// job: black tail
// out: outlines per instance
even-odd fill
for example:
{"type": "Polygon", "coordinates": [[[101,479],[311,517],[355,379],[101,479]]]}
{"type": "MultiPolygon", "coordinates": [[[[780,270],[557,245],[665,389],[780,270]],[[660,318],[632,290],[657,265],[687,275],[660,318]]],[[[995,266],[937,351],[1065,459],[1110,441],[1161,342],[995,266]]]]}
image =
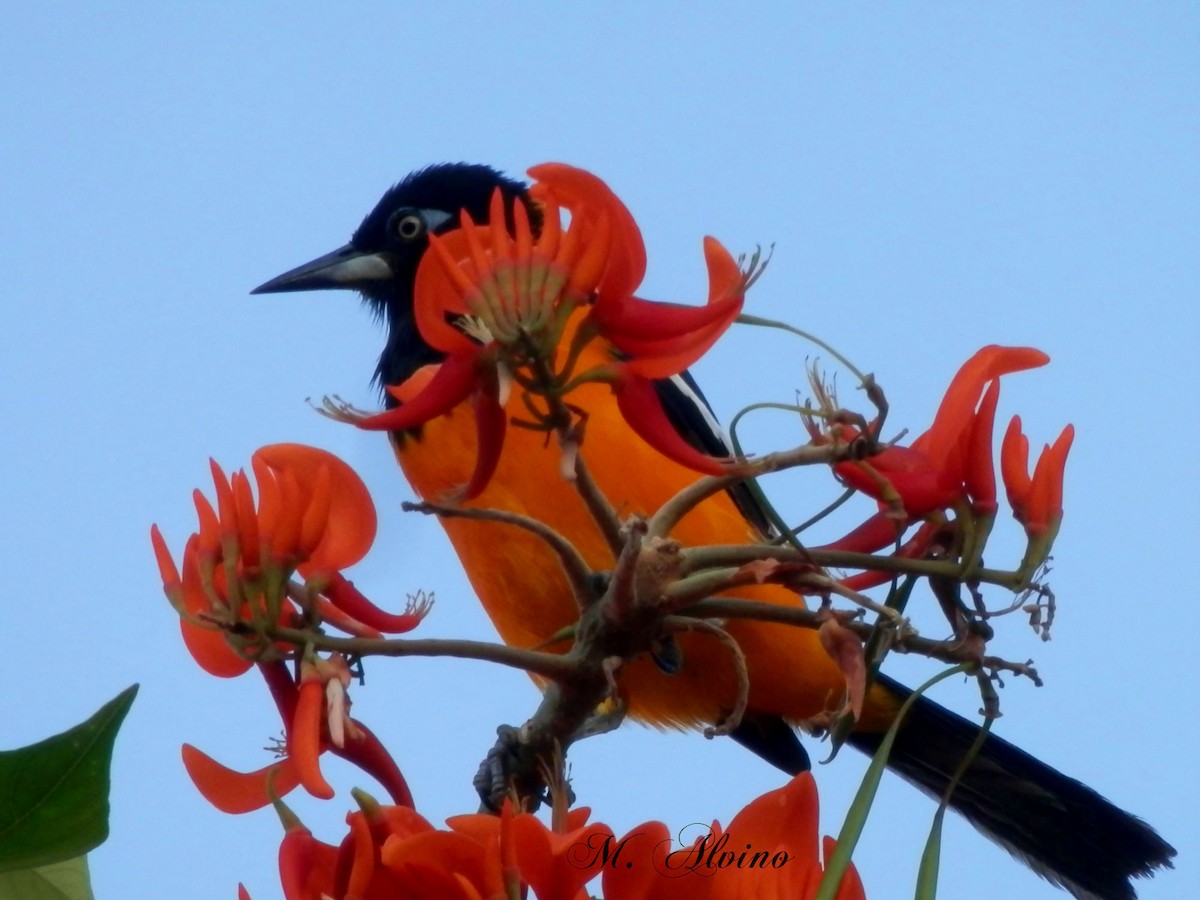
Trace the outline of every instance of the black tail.
{"type": "MultiPolygon", "coordinates": [[[[1150,875],[1159,867],[1171,868],[1175,850],[1144,822],[1120,809],[1083,784],[1064,775],[998,737],[990,734],[951,797],[950,807],[1040,875],[1077,896],[1089,900],[1136,900],[1129,878],[1150,875]]],[[[899,731],[887,767],[938,800],[978,734],[979,726],[922,697],[915,702],[899,731]]],[[[878,748],[883,735],[856,732],[847,740],[850,745],[871,755],[878,748]]],[[[878,682],[903,700],[912,692],[893,680],[880,676],[878,682]]]]}

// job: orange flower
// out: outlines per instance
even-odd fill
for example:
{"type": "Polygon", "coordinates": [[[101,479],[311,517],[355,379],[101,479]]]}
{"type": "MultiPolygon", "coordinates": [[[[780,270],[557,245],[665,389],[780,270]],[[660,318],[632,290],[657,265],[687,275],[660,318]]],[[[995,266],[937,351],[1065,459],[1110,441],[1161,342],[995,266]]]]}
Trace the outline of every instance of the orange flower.
{"type": "MultiPolygon", "coordinates": [[[[316,619],[355,636],[373,637],[412,630],[430,609],[429,600],[411,601],[401,615],[382,611],[359,593],[340,571],[361,559],[372,544],[376,528],[375,510],[364,484],[347,464],[325,451],[297,444],[277,444],[261,448],[251,459],[259,494],[257,503],[244,470],[229,477],[212,461],[216,508],[198,491],[193,493],[200,527],[186,544],[180,573],[156,525],[150,533],[165,592],[179,612],[185,646],[205,671],[221,677],[234,677],[247,671],[265,648],[254,624],[304,625],[316,619]],[[297,571],[308,580],[301,588],[291,582],[297,571]]],[[[287,735],[287,758],[251,773],[234,772],[186,744],[183,750],[184,765],[202,793],[218,808],[237,813],[259,808],[269,801],[267,782],[274,778],[274,790],[282,796],[299,784],[317,796],[329,798],[333,792],[320,774],[319,755],[328,750],[347,759],[378,779],[398,803],[412,803],[408,787],[394,761],[370,731],[349,716],[349,671],[343,658],[336,653],[325,660],[312,655],[302,662],[299,683],[282,660],[258,663],[282,717],[287,735]]],[[[276,651],[297,650],[277,641],[276,651]]]]}
{"type": "MultiPolygon", "coordinates": [[[[667,827],[655,821],[639,826],[618,842],[629,862],[605,868],[603,881],[606,900],[758,900],[807,900],[814,897],[823,874],[818,843],[818,811],[816,785],[810,773],[801,773],[782,788],[760,796],[737,814],[725,830],[717,823],[689,848],[670,851],[667,827]],[[650,865],[645,865],[646,851],[651,850],[650,865]]],[[[852,864],[843,876],[836,900],[866,900],[862,885],[852,864]]],[[[834,842],[826,837],[823,847],[827,859],[832,851],[834,842]]]]}
{"type": "MultiPolygon", "coordinates": [[[[679,373],[702,356],[740,313],[745,290],[758,271],[744,272],[717,240],[704,239],[710,279],[709,302],[703,308],[648,302],[632,296],[646,269],[642,237],[629,211],[601,180],[583,170],[552,162],[529,170],[537,181],[530,192],[541,206],[542,227],[536,236],[523,203],[513,205],[513,233],[509,235],[501,193],[493,195],[487,227],[477,226],[463,210],[461,229],[430,237],[430,249],[418,268],[414,291],[414,319],[423,340],[446,356],[441,365],[420,371],[404,384],[386,387],[399,406],[375,416],[346,418],[363,429],[396,431],[412,429],[470,400],[476,419],[479,448],[473,473],[459,493],[460,500],[475,497],[488,482],[500,457],[508,421],[505,409],[509,384],[527,366],[550,359],[570,335],[569,361],[559,375],[564,387],[572,383],[570,369],[584,345],[599,337],[607,342],[614,357],[609,365],[580,375],[580,380],[603,380],[612,384],[623,416],[640,435],[670,458],[701,471],[723,473],[722,463],[691,448],[669,425],[651,381],[679,373]],[[570,212],[570,226],[562,226],[562,210],[570,212]],[[572,314],[586,307],[582,320],[572,314]]],[[[536,378],[518,378],[526,387],[536,378]]]]}
{"type": "Polygon", "coordinates": [[[229,630],[237,623],[275,620],[290,623],[304,620],[296,602],[312,603],[318,618],[359,637],[411,630],[427,611],[427,605],[411,604],[403,615],[391,616],[367,602],[339,572],[362,558],[373,541],[376,528],[375,508],[361,480],[344,462],[323,450],[296,444],[278,444],[261,448],[251,459],[260,494],[257,505],[244,470],[227,477],[214,460],[211,464],[217,502],[215,507],[198,491],[193,493],[200,529],[187,541],[180,574],[157,526],[152,526],[151,538],[166,593],[179,612],[185,645],[202,668],[222,678],[243,674],[261,648],[256,638],[240,633],[235,639],[229,630]],[[289,592],[289,580],[297,570],[308,578],[308,594],[289,592]]]}
{"type": "Polygon", "coordinates": [[[376,511],[364,484],[348,465],[327,451],[296,444],[277,444],[260,448],[251,459],[260,494],[256,503],[248,476],[240,470],[227,478],[215,461],[211,463],[217,501],[216,508],[198,491],[193,493],[200,527],[185,546],[181,576],[156,525],[151,528],[151,538],[166,593],[180,613],[185,644],[202,669],[225,678],[246,672],[260,648],[254,636],[231,636],[230,628],[238,623],[276,620],[286,624],[303,622],[309,614],[355,636],[379,637],[381,632],[401,633],[415,628],[430,608],[425,599],[412,600],[402,614],[389,614],[368,601],[340,572],[359,561],[371,546],[376,530],[376,511]],[[289,581],[297,571],[307,579],[306,590],[289,590],[289,581]]]}
{"type": "MultiPolygon", "coordinates": [[[[308,900],[319,897],[373,900],[489,900],[526,895],[542,900],[586,900],[585,884],[600,872],[606,900],[811,900],[824,874],[818,845],[816,788],[811,774],[805,773],[748,804],[724,830],[717,823],[689,848],[673,849],[666,824],[647,822],[618,841],[605,824],[586,824],[590,810],[581,807],[567,813],[563,832],[555,831],[530,814],[514,815],[507,800],[499,815],[471,814],[447,819],[448,829],[436,829],[409,807],[381,806],[362,791],[353,792],[361,808],[347,816],[348,833],[337,848],[316,840],[280,800],[275,804],[287,831],[279,857],[286,900],[308,900]]],[[[843,876],[836,900],[866,900],[862,885],[852,864],[843,876]]],[[[826,837],[822,847],[827,859],[835,843],[826,837]]]]}

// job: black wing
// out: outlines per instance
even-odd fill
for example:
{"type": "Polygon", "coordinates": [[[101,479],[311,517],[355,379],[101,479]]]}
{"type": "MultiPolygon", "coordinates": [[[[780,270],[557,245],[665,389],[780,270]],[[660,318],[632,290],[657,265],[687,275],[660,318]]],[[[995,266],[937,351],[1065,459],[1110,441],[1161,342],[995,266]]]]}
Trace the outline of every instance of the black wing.
{"type": "MultiPolygon", "coordinates": [[[[714,457],[730,456],[733,452],[728,440],[713,411],[691,374],[686,371],[680,374],[654,383],[654,387],[669,420],[679,434],[694,448],[714,457]]],[[[766,538],[775,533],[763,508],[746,485],[741,483],[729,489],[728,493],[743,516],[766,538]]]]}

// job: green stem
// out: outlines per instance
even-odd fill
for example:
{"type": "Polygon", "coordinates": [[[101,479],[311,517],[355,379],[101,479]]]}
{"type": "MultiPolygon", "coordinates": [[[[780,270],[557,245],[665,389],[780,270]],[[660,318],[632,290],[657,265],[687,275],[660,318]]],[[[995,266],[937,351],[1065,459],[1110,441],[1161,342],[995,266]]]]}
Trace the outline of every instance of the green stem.
{"type": "Polygon", "coordinates": [[[743,313],[735,320],[739,323],[784,330],[812,343],[827,352],[856,377],[864,386],[869,383],[868,378],[849,360],[830,345],[812,334],[780,321],[763,318],[743,313]]]}

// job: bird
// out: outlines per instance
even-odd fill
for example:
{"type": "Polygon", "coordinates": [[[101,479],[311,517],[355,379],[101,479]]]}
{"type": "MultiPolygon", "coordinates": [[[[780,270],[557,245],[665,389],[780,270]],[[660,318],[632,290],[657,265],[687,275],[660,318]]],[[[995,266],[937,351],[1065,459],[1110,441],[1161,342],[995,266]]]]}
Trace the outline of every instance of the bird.
{"type": "MultiPolygon", "coordinates": [[[[1040,875],[1079,898],[1125,900],[1137,897],[1130,880],[1169,866],[1176,851],[1146,823],[993,733],[989,734],[950,798],[950,807],[1040,875]]],[[[273,278],[251,291],[260,294],[337,289],[355,291],[385,327],[386,339],[373,376],[380,386],[397,385],[443,357],[418,331],[414,315],[414,283],[431,238],[460,228],[465,213],[475,223],[487,223],[492,192],[501,191],[510,225],[515,204],[522,204],[535,225],[542,215],[525,182],[485,165],[445,162],[416,170],[386,191],[343,246],[273,278]]],[[[751,684],[747,713],[733,738],[789,775],[809,769],[809,758],[793,727],[822,712],[844,688],[844,677],[820,646],[813,630],[748,620],[730,620],[724,625],[745,654],[751,684]]],[[[442,522],[477,595],[505,644],[526,648],[539,647],[578,617],[578,607],[557,562],[536,536],[493,522],[455,518],[442,522]]],[[[612,553],[575,491],[560,475],[559,451],[533,430],[511,429],[489,485],[467,505],[503,509],[537,518],[573,541],[594,571],[612,569],[612,553]]],[[[624,422],[608,387],[592,383],[571,394],[571,403],[588,411],[587,438],[580,447],[597,484],[621,514],[647,515],[696,478],[696,473],[663,457],[624,422]]],[[[734,690],[735,674],[724,649],[698,635],[681,635],[678,665],[668,667],[648,653],[622,667],[619,687],[631,718],[660,727],[693,727],[720,719],[734,690]]],[[[939,801],[980,727],[923,696],[916,699],[898,731],[887,767],[939,801]]],[[[435,501],[471,475],[477,440],[470,410],[458,409],[390,438],[403,473],[419,496],[435,501]]],[[[744,490],[709,498],[679,523],[672,535],[686,545],[747,543],[762,540],[768,527],[744,490]]],[[[691,444],[714,456],[729,456],[726,439],[694,379],[686,372],[653,384],[671,423],[691,444]]],[[[870,755],[912,691],[881,672],[868,692],[862,713],[846,743],[870,755]]],[[[795,606],[795,593],[766,583],[739,589],[738,596],[795,606]]],[[[384,394],[389,408],[399,401],[384,394]]]]}

